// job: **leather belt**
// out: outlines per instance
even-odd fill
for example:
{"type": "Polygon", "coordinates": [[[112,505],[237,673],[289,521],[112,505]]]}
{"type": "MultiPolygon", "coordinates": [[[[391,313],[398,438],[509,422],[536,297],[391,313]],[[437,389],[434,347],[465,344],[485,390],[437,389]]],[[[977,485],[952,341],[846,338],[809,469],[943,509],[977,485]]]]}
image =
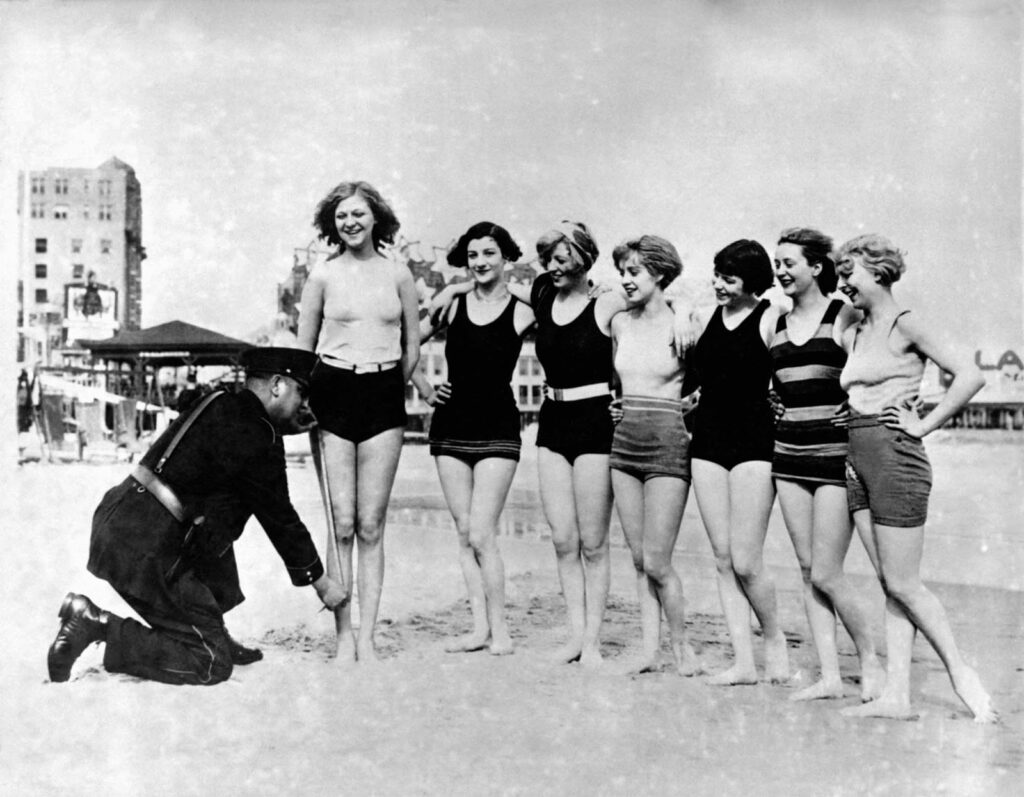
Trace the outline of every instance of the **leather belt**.
{"type": "Polygon", "coordinates": [[[327,364],[332,367],[352,371],[357,374],[376,373],[388,371],[394,368],[398,365],[398,361],[393,361],[382,363],[356,364],[350,363],[325,355],[328,361],[327,364]]]}
{"type": "Polygon", "coordinates": [[[561,389],[545,386],[544,391],[545,397],[556,401],[574,401],[605,396],[610,395],[610,388],[608,383],[596,383],[571,388],[561,389]]]}
{"type": "Polygon", "coordinates": [[[131,476],[151,494],[178,521],[188,525],[191,521],[186,513],[182,503],[173,490],[146,466],[139,464],[133,469],[131,476]]]}

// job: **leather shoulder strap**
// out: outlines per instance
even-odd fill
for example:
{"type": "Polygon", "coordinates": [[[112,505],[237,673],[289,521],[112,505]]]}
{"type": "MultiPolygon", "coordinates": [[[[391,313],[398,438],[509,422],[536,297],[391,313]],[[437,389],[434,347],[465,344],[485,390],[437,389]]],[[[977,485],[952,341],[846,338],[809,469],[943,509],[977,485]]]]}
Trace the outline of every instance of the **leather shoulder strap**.
{"type": "Polygon", "coordinates": [[[223,390],[217,390],[203,398],[180,426],[157,463],[154,469],[154,473],[160,473],[169,458],[185,434],[198,418],[201,413],[217,398],[227,392],[223,390]]]}

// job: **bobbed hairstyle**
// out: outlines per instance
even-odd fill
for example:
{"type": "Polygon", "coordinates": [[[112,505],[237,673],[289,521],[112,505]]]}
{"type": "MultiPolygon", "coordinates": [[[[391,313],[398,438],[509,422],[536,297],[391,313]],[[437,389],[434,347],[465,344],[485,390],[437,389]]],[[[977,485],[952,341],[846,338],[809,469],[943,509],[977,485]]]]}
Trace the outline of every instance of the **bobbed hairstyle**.
{"type": "Polygon", "coordinates": [[[771,259],[762,245],[755,240],[741,239],[727,245],[714,256],[714,270],[719,273],[736,277],[742,280],[744,291],[758,297],[773,284],[774,279],[771,259]]]}
{"type": "Polygon", "coordinates": [[[900,279],[906,268],[902,253],[887,237],[877,234],[865,234],[849,240],[839,248],[836,258],[839,273],[847,276],[853,268],[850,259],[856,257],[866,269],[873,274],[881,285],[889,286],[900,279]]]}
{"type": "Polygon", "coordinates": [[[575,265],[589,271],[596,261],[599,255],[599,251],[592,234],[584,223],[563,220],[558,226],[544,233],[538,240],[536,244],[536,249],[541,265],[545,267],[549,264],[556,248],[562,243],[566,244],[572,260],[575,265]]]}
{"type": "Polygon", "coordinates": [[[627,261],[633,257],[654,276],[659,286],[662,290],[682,273],[683,265],[680,257],[674,245],[666,239],[653,235],[643,235],[636,238],[626,240],[615,247],[613,255],[615,266],[621,274],[627,261]]]}
{"type": "Polygon", "coordinates": [[[337,206],[342,201],[356,195],[361,196],[367,203],[374,217],[372,237],[374,247],[379,253],[385,243],[392,244],[400,227],[400,223],[390,205],[373,186],[364,181],[342,182],[331,190],[318,204],[314,214],[313,225],[318,231],[320,238],[344,251],[344,245],[338,233],[334,217],[337,206]]]}
{"type": "Polygon", "coordinates": [[[447,255],[447,260],[450,265],[465,268],[467,264],[467,248],[471,241],[487,237],[493,238],[505,259],[510,262],[516,262],[522,254],[521,250],[507,230],[501,226],[488,221],[481,221],[471,226],[457,241],[447,255]]]}
{"type": "Polygon", "coordinates": [[[804,258],[810,266],[818,265],[821,269],[816,279],[817,284],[821,292],[826,296],[834,291],[837,285],[837,279],[835,263],[832,256],[833,242],[830,237],[812,228],[804,228],[795,227],[782,230],[777,244],[792,244],[800,247],[804,258]]]}

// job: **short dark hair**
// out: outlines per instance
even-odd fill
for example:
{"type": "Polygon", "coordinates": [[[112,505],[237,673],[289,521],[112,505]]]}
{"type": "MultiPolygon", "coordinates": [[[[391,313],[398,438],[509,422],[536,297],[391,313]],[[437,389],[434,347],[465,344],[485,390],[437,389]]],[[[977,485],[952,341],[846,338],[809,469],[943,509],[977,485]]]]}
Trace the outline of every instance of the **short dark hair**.
{"type": "Polygon", "coordinates": [[[727,245],[714,256],[714,269],[719,273],[740,278],[745,291],[758,297],[771,286],[774,280],[771,260],[763,246],[755,240],[741,239],[727,245]]]}
{"type": "Polygon", "coordinates": [[[837,281],[835,262],[832,256],[833,240],[828,236],[815,229],[794,227],[783,230],[777,244],[789,243],[800,247],[803,255],[809,265],[819,265],[821,270],[816,279],[819,288],[823,294],[828,295],[836,289],[837,281]]]}
{"type": "Polygon", "coordinates": [[[471,241],[487,237],[493,238],[497,244],[504,258],[511,263],[518,260],[522,254],[521,250],[507,230],[501,226],[488,221],[481,221],[471,226],[457,241],[447,255],[447,260],[450,265],[463,268],[467,266],[467,247],[471,241]]]}
{"type": "Polygon", "coordinates": [[[613,258],[616,268],[621,272],[624,267],[624,263],[635,255],[640,263],[654,276],[659,287],[663,289],[682,273],[683,265],[680,257],[674,245],[666,239],[653,235],[643,235],[636,238],[626,240],[615,247],[613,251],[613,258]]]}
{"type": "Polygon", "coordinates": [[[564,219],[558,226],[544,233],[538,240],[536,244],[536,249],[540,263],[546,267],[550,262],[554,252],[558,245],[565,242],[574,263],[588,271],[595,263],[599,255],[599,250],[591,232],[583,222],[574,222],[564,219]]]}
{"type": "Polygon", "coordinates": [[[314,214],[313,225],[318,231],[320,238],[344,251],[344,245],[340,238],[334,217],[337,206],[340,202],[357,194],[365,199],[374,217],[374,226],[372,232],[373,245],[377,252],[381,251],[384,243],[393,244],[400,224],[391,206],[372,185],[364,181],[342,182],[331,190],[318,204],[314,214]]]}

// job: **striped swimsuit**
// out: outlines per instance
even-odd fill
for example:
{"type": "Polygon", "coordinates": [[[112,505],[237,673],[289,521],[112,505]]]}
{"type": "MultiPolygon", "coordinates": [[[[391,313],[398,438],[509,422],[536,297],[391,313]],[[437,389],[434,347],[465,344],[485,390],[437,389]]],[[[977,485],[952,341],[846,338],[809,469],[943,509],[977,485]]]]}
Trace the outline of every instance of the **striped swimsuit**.
{"type": "Polygon", "coordinates": [[[775,389],[785,407],[785,412],[776,429],[773,463],[773,476],[777,479],[846,486],[845,465],[848,435],[845,428],[833,426],[831,420],[837,408],[847,397],[839,382],[840,373],[847,359],[846,351],[833,340],[834,323],[844,303],[832,299],[812,337],[801,346],[790,341],[785,314],[779,319],[770,351],[774,373],[773,380],[775,389]]]}

